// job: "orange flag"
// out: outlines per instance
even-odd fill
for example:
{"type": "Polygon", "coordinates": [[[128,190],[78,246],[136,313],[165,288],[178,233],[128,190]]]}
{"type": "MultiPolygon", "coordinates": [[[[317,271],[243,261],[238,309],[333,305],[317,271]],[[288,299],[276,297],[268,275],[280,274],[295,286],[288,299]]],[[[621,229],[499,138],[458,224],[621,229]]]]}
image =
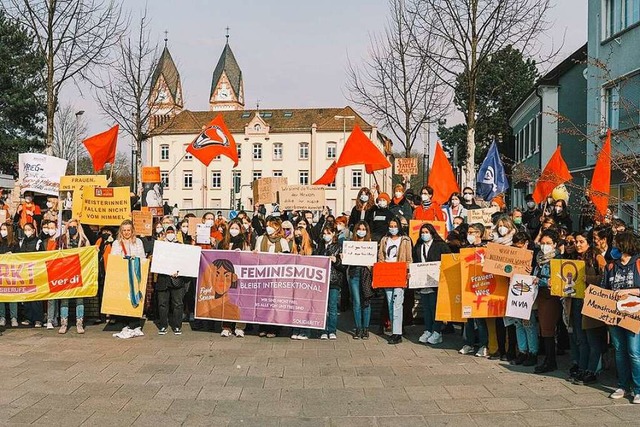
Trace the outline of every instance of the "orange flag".
{"type": "Polygon", "coordinates": [[[96,172],[102,170],[104,167],[105,163],[114,163],[115,161],[119,125],[115,125],[115,126],[106,131],[83,140],[83,142],[92,159],[93,167],[96,172]]]}
{"type": "Polygon", "coordinates": [[[602,149],[597,160],[591,182],[590,189],[590,197],[597,211],[603,216],[605,215],[608,206],[610,189],[611,169],[611,130],[609,129],[602,149]]]}
{"type": "Polygon", "coordinates": [[[391,167],[390,163],[384,155],[364,133],[356,123],[347,141],[336,164],[337,168],[360,164],[365,165],[366,171],[370,174],[374,171],[391,167]]]}
{"type": "Polygon", "coordinates": [[[540,203],[550,194],[551,194],[554,188],[563,183],[572,179],[572,177],[561,153],[561,148],[559,145],[556,150],[543,170],[542,174],[538,180],[533,194],[533,198],[536,203],[540,203]]]}
{"type": "Polygon", "coordinates": [[[439,141],[436,144],[435,153],[431,170],[429,174],[428,185],[432,187],[434,191],[433,200],[434,201],[440,204],[447,202],[451,194],[455,192],[460,192],[459,186],[456,180],[454,173],[441,145],[439,141]]]}
{"type": "Polygon", "coordinates": [[[187,148],[187,152],[191,154],[208,167],[214,158],[221,155],[229,158],[234,161],[234,167],[238,165],[238,156],[236,143],[231,133],[225,125],[222,115],[218,114],[192,142],[187,148]]]}
{"type": "Polygon", "coordinates": [[[336,177],[338,168],[337,168],[335,160],[321,177],[312,184],[315,185],[329,185],[335,182],[336,177]]]}

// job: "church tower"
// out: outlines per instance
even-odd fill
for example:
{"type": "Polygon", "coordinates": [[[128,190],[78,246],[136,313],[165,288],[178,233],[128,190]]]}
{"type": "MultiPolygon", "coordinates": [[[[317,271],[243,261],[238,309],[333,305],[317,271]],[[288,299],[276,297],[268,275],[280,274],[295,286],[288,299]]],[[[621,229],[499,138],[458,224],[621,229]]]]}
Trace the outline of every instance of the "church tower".
{"type": "Polygon", "coordinates": [[[244,110],[244,91],[242,73],[229,44],[229,36],[228,32],[226,36],[227,40],[225,46],[219,60],[213,73],[209,102],[211,111],[230,110],[244,110]]]}
{"type": "Polygon", "coordinates": [[[168,39],[165,34],[165,45],[155,69],[151,80],[149,101],[149,107],[151,110],[150,128],[152,129],[169,121],[169,120],[183,110],[183,96],[180,75],[168,49],[167,44],[168,39]]]}

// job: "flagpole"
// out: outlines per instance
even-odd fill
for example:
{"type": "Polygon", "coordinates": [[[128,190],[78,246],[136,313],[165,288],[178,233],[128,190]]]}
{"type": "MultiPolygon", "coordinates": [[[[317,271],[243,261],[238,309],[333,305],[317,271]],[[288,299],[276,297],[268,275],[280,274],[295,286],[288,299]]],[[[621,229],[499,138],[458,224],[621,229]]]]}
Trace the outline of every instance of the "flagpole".
{"type": "Polygon", "coordinates": [[[172,168],[168,173],[169,176],[173,171],[184,158],[186,156],[187,152],[185,150],[185,153],[183,155],[172,168]]]}

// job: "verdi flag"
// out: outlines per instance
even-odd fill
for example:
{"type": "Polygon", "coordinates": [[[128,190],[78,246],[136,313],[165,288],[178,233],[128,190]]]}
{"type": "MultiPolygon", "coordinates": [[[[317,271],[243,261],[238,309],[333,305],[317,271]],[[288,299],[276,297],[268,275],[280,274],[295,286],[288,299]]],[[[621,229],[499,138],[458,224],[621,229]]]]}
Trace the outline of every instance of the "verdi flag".
{"type": "Polygon", "coordinates": [[[92,159],[93,166],[95,172],[102,170],[106,162],[113,164],[115,161],[119,125],[115,125],[114,127],[102,133],[93,136],[84,140],[83,142],[92,159]]]}
{"type": "Polygon", "coordinates": [[[590,189],[590,197],[598,213],[604,217],[608,206],[610,190],[611,170],[611,130],[609,129],[602,149],[597,160],[591,182],[590,189]]]}
{"type": "Polygon", "coordinates": [[[208,167],[214,158],[221,155],[230,158],[234,163],[234,167],[238,165],[238,156],[236,143],[231,133],[225,125],[222,115],[218,114],[202,131],[192,142],[187,148],[187,152],[191,154],[208,167]]]}
{"type": "Polygon", "coordinates": [[[477,188],[476,193],[486,201],[490,201],[499,194],[503,193],[509,188],[509,184],[506,175],[502,161],[501,161],[496,142],[493,140],[486,157],[479,170],[477,176],[477,188]]]}

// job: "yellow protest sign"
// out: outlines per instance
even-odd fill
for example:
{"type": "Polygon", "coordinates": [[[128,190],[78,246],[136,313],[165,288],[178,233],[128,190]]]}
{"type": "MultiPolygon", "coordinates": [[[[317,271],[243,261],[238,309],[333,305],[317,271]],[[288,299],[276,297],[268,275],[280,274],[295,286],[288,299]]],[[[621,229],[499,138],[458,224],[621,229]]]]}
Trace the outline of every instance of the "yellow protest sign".
{"type": "Polygon", "coordinates": [[[107,187],[107,177],[104,175],[72,175],[68,176],[62,176],[60,182],[60,198],[63,210],[72,210],[72,218],[80,218],[83,204],[83,195],[84,187],[107,187]]]}
{"type": "Polygon", "coordinates": [[[456,322],[464,322],[465,320],[462,316],[461,285],[461,278],[460,259],[459,254],[445,254],[441,256],[440,276],[437,299],[435,319],[439,321],[456,322]]]}
{"type": "Polygon", "coordinates": [[[143,313],[145,294],[150,263],[149,260],[137,258],[127,259],[113,255],[108,258],[101,310],[101,313],[131,317],[141,317],[143,313]]]}
{"type": "Polygon", "coordinates": [[[582,299],[585,297],[586,279],[586,270],[585,261],[565,259],[552,259],[550,263],[550,291],[551,295],[563,297],[570,297],[582,299]]]}
{"type": "Polygon", "coordinates": [[[98,290],[98,253],[96,247],[89,247],[56,251],[9,254],[0,255],[0,303],[9,302],[18,302],[87,297],[92,297],[96,295],[98,290]]]}
{"type": "Polygon", "coordinates": [[[479,247],[477,248],[463,248],[460,252],[461,264],[462,308],[462,317],[467,318],[481,318],[504,317],[506,310],[507,296],[509,285],[509,278],[502,276],[497,276],[491,273],[483,273],[483,266],[486,248],[479,247]]]}
{"type": "Polygon", "coordinates": [[[89,187],[85,187],[83,193],[83,207],[80,219],[83,224],[98,225],[119,225],[123,221],[131,218],[130,191],[128,187],[119,187],[107,188],[97,187],[93,188],[89,187]]]}

